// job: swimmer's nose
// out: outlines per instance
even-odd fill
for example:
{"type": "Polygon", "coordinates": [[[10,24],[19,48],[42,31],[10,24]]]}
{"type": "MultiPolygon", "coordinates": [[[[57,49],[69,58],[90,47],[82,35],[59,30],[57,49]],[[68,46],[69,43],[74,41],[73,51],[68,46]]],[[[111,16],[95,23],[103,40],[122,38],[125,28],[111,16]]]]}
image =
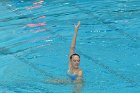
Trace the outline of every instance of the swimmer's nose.
{"type": "Polygon", "coordinates": [[[76,63],[78,66],[80,62],[78,61],[76,63]]]}

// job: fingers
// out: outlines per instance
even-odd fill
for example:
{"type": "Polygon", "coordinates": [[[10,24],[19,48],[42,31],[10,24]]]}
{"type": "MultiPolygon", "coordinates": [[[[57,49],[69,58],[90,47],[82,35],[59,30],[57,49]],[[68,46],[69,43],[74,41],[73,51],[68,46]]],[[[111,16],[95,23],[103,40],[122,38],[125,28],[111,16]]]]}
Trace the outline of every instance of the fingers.
{"type": "Polygon", "coordinates": [[[77,27],[78,30],[80,26],[80,22],[79,20],[77,27]]]}
{"type": "Polygon", "coordinates": [[[79,20],[77,26],[75,23],[74,25],[77,29],[80,25],[80,21],[79,20]]]}
{"type": "Polygon", "coordinates": [[[80,21],[78,21],[78,26],[80,26],[80,21]]]}
{"type": "Polygon", "coordinates": [[[73,25],[76,27],[76,24],[73,25]]]}

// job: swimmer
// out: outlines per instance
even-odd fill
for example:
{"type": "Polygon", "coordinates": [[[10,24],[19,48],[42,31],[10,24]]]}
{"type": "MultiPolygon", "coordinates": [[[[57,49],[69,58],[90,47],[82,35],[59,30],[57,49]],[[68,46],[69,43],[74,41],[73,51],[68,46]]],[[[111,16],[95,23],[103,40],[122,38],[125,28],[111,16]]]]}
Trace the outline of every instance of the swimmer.
{"type": "Polygon", "coordinates": [[[80,26],[80,22],[79,20],[78,25],[74,25],[75,27],[74,35],[72,41],[70,48],[69,58],[68,61],[69,59],[68,68],[67,74],[70,79],[68,80],[60,80],[58,79],[54,80],[50,80],[47,82],[52,83],[63,84],[74,83],[79,84],[83,82],[82,77],[83,77],[83,73],[81,69],[79,68],[80,62],[80,56],[77,54],[76,54],[74,50],[75,50],[76,40],[78,32],[78,30],[80,26]]]}
{"type": "Polygon", "coordinates": [[[78,25],[75,25],[75,29],[74,34],[70,48],[69,58],[69,62],[68,69],[67,73],[70,79],[76,83],[81,83],[82,81],[83,73],[81,69],[79,68],[80,60],[80,56],[77,54],[76,54],[74,50],[75,50],[76,40],[78,32],[78,30],[80,26],[80,22],[79,20],[78,25]]]}

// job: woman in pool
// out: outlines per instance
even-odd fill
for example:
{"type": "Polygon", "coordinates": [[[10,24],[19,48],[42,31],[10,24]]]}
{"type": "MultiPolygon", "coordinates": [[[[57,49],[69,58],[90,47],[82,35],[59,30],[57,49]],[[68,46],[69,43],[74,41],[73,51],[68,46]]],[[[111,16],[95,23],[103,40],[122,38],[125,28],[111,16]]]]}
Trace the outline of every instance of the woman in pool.
{"type": "Polygon", "coordinates": [[[82,81],[83,72],[82,71],[79,67],[80,61],[80,56],[74,52],[76,43],[77,33],[78,35],[78,30],[80,26],[80,22],[79,20],[78,25],[75,25],[75,29],[74,34],[70,48],[69,61],[69,65],[67,73],[71,80],[72,81],[76,82],[77,83],[81,83],[82,81]]]}
{"type": "Polygon", "coordinates": [[[68,69],[67,74],[70,79],[71,80],[57,80],[59,79],[53,80],[49,80],[50,83],[59,83],[63,84],[68,83],[82,83],[83,82],[82,79],[83,73],[81,69],[79,68],[80,60],[80,56],[74,52],[76,43],[77,33],[78,35],[78,30],[80,26],[80,22],[79,20],[78,25],[75,25],[75,29],[74,34],[70,48],[69,59],[68,69]]]}

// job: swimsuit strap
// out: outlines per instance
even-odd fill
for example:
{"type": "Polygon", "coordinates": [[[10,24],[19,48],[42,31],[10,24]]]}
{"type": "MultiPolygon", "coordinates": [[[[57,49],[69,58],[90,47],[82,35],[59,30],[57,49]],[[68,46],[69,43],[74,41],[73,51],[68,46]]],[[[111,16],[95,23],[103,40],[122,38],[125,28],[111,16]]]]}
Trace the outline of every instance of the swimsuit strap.
{"type": "Polygon", "coordinates": [[[69,74],[70,74],[76,75],[75,71],[73,74],[70,70],[69,68],[67,72],[69,74]]]}

